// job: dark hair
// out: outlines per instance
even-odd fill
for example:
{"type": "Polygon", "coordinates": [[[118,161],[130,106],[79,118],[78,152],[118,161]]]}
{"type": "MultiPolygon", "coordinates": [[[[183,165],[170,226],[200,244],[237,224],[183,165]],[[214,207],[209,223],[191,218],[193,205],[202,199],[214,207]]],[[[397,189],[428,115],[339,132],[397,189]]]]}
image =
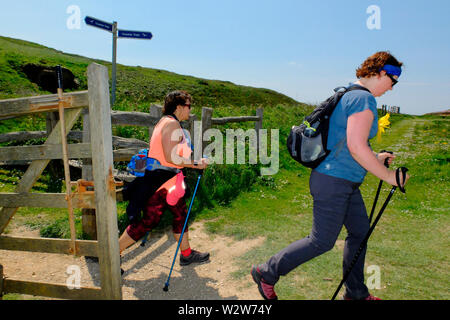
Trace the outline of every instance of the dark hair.
{"type": "Polygon", "coordinates": [[[367,58],[356,71],[356,75],[358,79],[377,75],[384,66],[388,64],[395,66],[400,67],[404,64],[398,61],[390,52],[386,51],[380,51],[367,58]]]}
{"type": "Polygon", "coordinates": [[[188,102],[192,103],[192,98],[190,94],[185,91],[181,90],[176,90],[171,92],[166,95],[163,110],[163,114],[166,115],[170,115],[174,113],[178,105],[184,105],[188,102]]]}

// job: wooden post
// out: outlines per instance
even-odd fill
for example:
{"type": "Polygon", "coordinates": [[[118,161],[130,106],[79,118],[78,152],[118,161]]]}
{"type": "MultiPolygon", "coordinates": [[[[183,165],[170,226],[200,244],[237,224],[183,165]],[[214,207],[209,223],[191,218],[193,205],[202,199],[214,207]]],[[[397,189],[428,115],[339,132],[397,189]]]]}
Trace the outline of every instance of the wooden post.
{"type": "Polygon", "coordinates": [[[71,188],[71,182],[69,160],[68,156],[67,135],[67,130],[65,129],[64,118],[64,104],[63,97],[62,74],[62,70],[60,66],[58,66],[56,71],[58,82],[58,87],[57,91],[59,100],[59,115],[61,127],[61,137],[63,158],[65,178],[68,209],[69,219],[69,223],[71,239],[71,249],[73,254],[76,255],[76,230],[72,203],[71,188]]]}
{"type": "Polygon", "coordinates": [[[197,120],[197,115],[193,114],[191,114],[188,121],[188,125],[189,129],[188,129],[190,136],[191,141],[193,144],[195,149],[195,145],[194,140],[195,140],[194,136],[195,132],[194,131],[195,123],[197,120]]]}
{"type": "MultiPolygon", "coordinates": [[[[163,116],[162,111],[162,106],[157,105],[153,104],[155,105],[151,105],[149,111],[150,116],[160,119],[163,116]]],[[[154,128],[154,126],[150,126],[149,129],[149,139],[150,141],[154,128]]]]}
{"type": "Polygon", "coordinates": [[[4,280],[3,271],[3,267],[4,266],[0,265],[0,300],[2,300],[3,294],[4,280]]]}
{"type": "Polygon", "coordinates": [[[263,108],[257,108],[256,111],[256,116],[259,117],[259,120],[255,122],[255,129],[257,137],[257,148],[259,148],[260,132],[261,128],[262,130],[263,114],[263,108]]]}
{"type": "Polygon", "coordinates": [[[206,146],[206,142],[203,141],[203,137],[206,130],[210,129],[212,125],[212,119],[213,109],[211,108],[203,107],[202,110],[202,121],[201,119],[202,124],[201,137],[200,141],[202,146],[202,150],[204,150],[206,146]]]}
{"type": "MultiPolygon", "coordinates": [[[[95,209],[82,209],[82,227],[83,233],[87,235],[90,240],[97,240],[97,233],[96,218],[95,209]]],[[[90,134],[89,113],[89,109],[83,109],[83,135],[82,139],[83,143],[90,143],[90,134]]],[[[93,180],[92,169],[92,162],[91,158],[83,158],[82,176],[82,180],[91,181],[93,180]]]]}
{"type": "Polygon", "coordinates": [[[115,300],[122,299],[119,246],[118,239],[118,225],[115,187],[113,173],[113,163],[112,140],[111,118],[108,71],[106,67],[95,63],[91,63],[88,68],[89,107],[93,171],[96,205],[97,233],[99,252],[100,273],[103,295],[105,299],[115,300]]]}

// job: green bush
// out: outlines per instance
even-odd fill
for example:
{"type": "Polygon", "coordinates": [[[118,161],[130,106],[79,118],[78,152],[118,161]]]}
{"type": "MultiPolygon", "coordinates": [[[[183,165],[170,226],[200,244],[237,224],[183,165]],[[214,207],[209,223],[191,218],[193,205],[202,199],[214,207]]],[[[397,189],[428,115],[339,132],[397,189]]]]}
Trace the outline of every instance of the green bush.
{"type": "MultiPolygon", "coordinates": [[[[40,229],[40,236],[48,238],[55,238],[70,239],[71,235],[70,234],[70,229],[68,217],[65,217],[57,219],[51,223],[45,226],[40,229]]],[[[85,237],[82,232],[81,221],[81,214],[75,214],[76,236],[77,239],[84,239],[85,237]]]]}

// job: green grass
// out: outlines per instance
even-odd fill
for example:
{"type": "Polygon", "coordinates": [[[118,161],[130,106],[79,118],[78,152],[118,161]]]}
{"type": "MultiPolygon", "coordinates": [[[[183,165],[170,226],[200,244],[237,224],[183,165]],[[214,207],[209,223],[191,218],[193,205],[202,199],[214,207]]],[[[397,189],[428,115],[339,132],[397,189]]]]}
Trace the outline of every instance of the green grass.
{"type": "MultiPolygon", "coordinates": [[[[278,103],[289,104],[299,104],[295,100],[269,89],[237,85],[227,81],[202,79],[186,75],[180,75],[169,71],[147,68],[121,65],[117,64],[117,92],[115,110],[142,111],[147,112],[151,103],[161,103],[168,92],[176,89],[188,91],[193,97],[193,110],[199,110],[203,107],[216,107],[220,106],[239,107],[247,105],[274,105],[278,103]]],[[[25,64],[32,63],[51,67],[59,64],[73,72],[80,85],[78,89],[83,90],[87,89],[87,68],[90,63],[95,62],[106,65],[111,73],[111,63],[66,53],[30,42],[0,36],[0,99],[48,93],[42,90],[35,84],[29,81],[21,69],[25,64]]]]}

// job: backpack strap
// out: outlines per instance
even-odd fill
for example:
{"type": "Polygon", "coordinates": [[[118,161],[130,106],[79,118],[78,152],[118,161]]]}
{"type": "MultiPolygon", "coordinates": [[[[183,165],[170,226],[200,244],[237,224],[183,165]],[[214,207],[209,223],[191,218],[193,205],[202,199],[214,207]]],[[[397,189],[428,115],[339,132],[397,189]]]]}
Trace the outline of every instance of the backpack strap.
{"type": "MultiPolygon", "coordinates": [[[[350,91],[359,90],[364,90],[369,92],[371,91],[366,88],[357,84],[354,84],[348,87],[339,87],[333,90],[336,92],[337,92],[343,88],[344,89],[344,93],[341,98],[342,98],[344,94],[350,91]]],[[[346,133],[345,133],[343,138],[336,144],[336,150],[335,157],[337,157],[339,155],[343,148],[346,140],[346,133]]]]}
{"type": "Polygon", "coordinates": [[[346,92],[357,90],[363,90],[368,92],[371,93],[370,90],[365,87],[362,86],[358,84],[352,84],[352,85],[346,88],[346,92]]]}

